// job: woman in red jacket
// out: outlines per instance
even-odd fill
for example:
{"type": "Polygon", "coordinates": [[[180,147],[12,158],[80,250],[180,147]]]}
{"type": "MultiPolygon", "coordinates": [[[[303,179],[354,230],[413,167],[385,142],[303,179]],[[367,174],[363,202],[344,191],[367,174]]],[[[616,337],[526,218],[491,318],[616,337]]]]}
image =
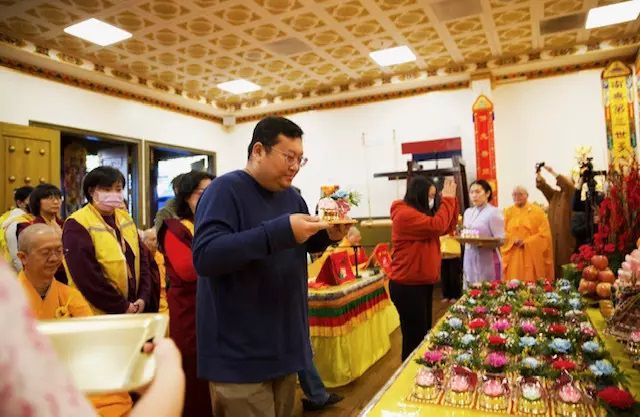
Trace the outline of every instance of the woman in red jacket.
{"type": "Polygon", "coordinates": [[[214,177],[206,172],[192,171],[183,175],[178,185],[176,196],[176,213],[178,218],[164,220],[158,233],[158,241],[165,257],[166,273],[170,282],[167,292],[167,299],[169,307],[169,316],[170,336],[175,342],[182,355],[183,368],[186,376],[186,387],[184,408],[182,415],[186,417],[211,417],[212,414],[208,382],[197,378],[196,333],[196,297],[197,277],[192,258],[192,243],[194,232],[194,214],[199,198],[214,177]]]}
{"type": "Polygon", "coordinates": [[[403,340],[402,349],[403,362],[421,342],[431,327],[433,286],[440,280],[441,253],[439,237],[449,232],[456,224],[458,210],[456,198],[456,183],[451,179],[445,180],[440,206],[434,215],[430,215],[428,199],[429,190],[435,186],[431,181],[421,176],[416,176],[409,182],[404,200],[395,201],[391,207],[393,253],[389,287],[391,299],[399,314],[403,340]]]}

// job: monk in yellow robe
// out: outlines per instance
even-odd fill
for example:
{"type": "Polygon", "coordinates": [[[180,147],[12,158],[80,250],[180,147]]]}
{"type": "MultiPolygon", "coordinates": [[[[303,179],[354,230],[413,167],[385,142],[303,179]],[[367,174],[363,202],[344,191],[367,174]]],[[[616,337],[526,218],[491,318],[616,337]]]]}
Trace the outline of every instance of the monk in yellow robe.
{"type": "MultiPolygon", "coordinates": [[[[42,320],[61,319],[73,317],[84,317],[93,315],[91,307],[79,291],[55,280],[54,275],[62,263],[63,253],[63,246],[60,232],[46,224],[35,224],[25,228],[18,238],[18,250],[17,255],[23,266],[18,278],[24,290],[34,314],[37,319],[42,320]]],[[[87,396],[101,417],[119,417],[127,415],[131,411],[132,403],[129,393],[117,393],[113,394],[87,396]]]]}
{"type": "Polygon", "coordinates": [[[157,233],[155,228],[150,228],[145,230],[141,234],[141,238],[143,242],[147,247],[149,249],[158,268],[160,283],[160,295],[158,312],[169,315],[166,288],[166,270],[165,259],[162,253],[158,249],[157,233]]]}
{"type": "Polygon", "coordinates": [[[523,187],[517,186],[512,193],[514,205],[505,210],[505,235],[506,241],[502,249],[504,271],[503,280],[518,279],[529,283],[541,278],[554,279],[553,249],[549,222],[543,209],[528,202],[528,191],[523,187]]]}

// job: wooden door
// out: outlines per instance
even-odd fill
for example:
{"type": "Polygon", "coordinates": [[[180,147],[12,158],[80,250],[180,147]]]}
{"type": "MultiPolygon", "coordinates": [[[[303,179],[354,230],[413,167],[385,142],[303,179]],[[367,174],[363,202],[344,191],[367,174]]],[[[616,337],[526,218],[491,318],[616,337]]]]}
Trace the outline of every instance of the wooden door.
{"type": "Polygon", "coordinates": [[[0,157],[2,164],[0,171],[0,207],[3,211],[13,206],[13,194],[15,189],[27,185],[34,187],[42,183],[50,183],[60,188],[60,132],[55,130],[36,127],[24,126],[5,123],[0,123],[0,140],[1,144],[0,157]]]}

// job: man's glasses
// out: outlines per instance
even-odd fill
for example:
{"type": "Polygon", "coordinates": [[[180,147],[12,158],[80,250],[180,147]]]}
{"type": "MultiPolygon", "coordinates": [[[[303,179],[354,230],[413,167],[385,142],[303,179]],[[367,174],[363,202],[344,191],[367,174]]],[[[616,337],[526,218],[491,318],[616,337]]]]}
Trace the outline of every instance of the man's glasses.
{"type": "Polygon", "coordinates": [[[307,163],[309,159],[303,156],[297,157],[288,153],[279,150],[273,147],[271,149],[283,155],[285,159],[285,161],[289,166],[293,166],[297,163],[300,168],[304,167],[307,163]]]}

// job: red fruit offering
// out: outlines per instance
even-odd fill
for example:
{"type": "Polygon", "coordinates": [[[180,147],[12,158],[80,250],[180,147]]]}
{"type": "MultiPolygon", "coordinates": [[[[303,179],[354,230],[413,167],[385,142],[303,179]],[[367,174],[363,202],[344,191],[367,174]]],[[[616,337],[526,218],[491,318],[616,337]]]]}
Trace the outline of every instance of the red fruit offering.
{"type": "Polygon", "coordinates": [[[596,292],[599,298],[604,299],[609,299],[611,296],[611,288],[612,284],[608,282],[601,282],[597,284],[596,288],[596,292]]]}
{"type": "Polygon", "coordinates": [[[598,270],[595,266],[591,265],[584,268],[582,274],[582,278],[589,281],[597,281],[598,277],[598,270]]]}
{"type": "Polygon", "coordinates": [[[598,273],[598,281],[606,283],[612,283],[614,282],[616,278],[614,274],[611,270],[607,268],[607,269],[603,270],[598,273]]]}
{"type": "Polygon", "coordinates": [[[600,271],[601,271],[605,270],[608,266],[608,258],[602,255],[596,255],[591,258],[591,264],[595,267],[600,271]]]}
{"type": "Polygon", "coordinates": [[[579,285],[578,291],[583,295],[590,295],[595,293],[596,291],[596,282],[583,279],[581,279],[579,285]]]}

